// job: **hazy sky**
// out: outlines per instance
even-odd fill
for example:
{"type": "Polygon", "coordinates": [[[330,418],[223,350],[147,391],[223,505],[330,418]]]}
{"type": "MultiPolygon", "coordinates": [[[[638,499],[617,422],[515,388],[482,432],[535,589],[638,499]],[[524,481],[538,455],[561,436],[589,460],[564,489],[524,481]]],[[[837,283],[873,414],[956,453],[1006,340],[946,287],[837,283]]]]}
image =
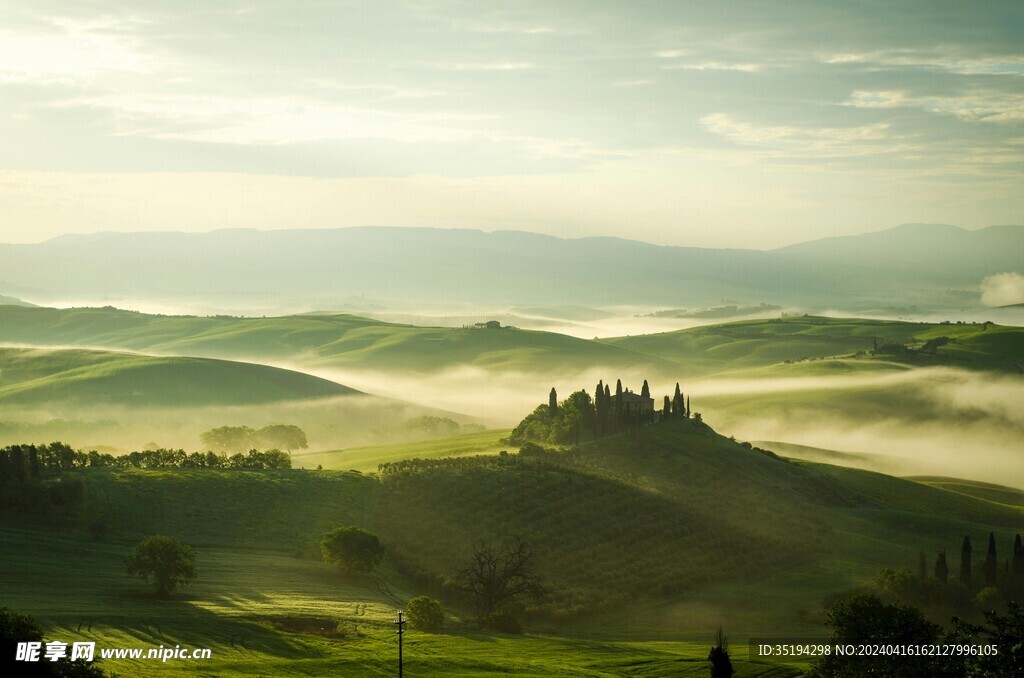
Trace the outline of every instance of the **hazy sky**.
{"type": "Polygon", "coordinates": [[[65,232],[402,225],[531,230],[565,236],[614,235],[670,244],[769,247],[826,235],[877,230],[906,222],[946,222],[968,227],[1024,222],[1024,2],[959,1],[627,2],[574,1],[458,2],[196,1],[0,1],[0,241],[31,243],[65,232]]]}

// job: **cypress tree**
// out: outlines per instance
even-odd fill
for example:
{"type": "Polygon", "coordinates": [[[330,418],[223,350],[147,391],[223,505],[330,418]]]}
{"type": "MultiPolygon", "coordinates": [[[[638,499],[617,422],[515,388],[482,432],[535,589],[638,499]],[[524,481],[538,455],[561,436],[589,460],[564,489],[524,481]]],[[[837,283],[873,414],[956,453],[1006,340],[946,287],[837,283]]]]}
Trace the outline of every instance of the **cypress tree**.
{"type": "Polygon", "coordinates": [[[1024,577],[1024,545],[1022,545],[1021,535],[1017,534],[1014,541],[1013,554],[1011,569],[1012,574],[1016,577],[1024,577]]]}
{"type": "Polygon", "coordinates": [[[623,392],[622,384],[620,379],[617,379],[617,383],[614,403],[615,421],[615,427],[623,427],[624,421],[624,405],[622,396],[623,392]]]}
{"type": "Polygon", "coordinates": [[[662,415],[662,419],[669,419],[671,415],[671,403],[668,395],[664,395],[664,401],[662,415]]]}
{"type": "Polygon", "coordinates": [[[927,578],[927,566],[925,553],[921,550],[919,557],[919,579],[923,581],[927,578]]]}
{"type": "Polygon", "coordinates": [[[688,419],[691,415],[690,402],[689,396],[687,396],[685,402],[685,415],[688,419]]]}
{"type": "Polygon", "coordinates": [[[960,580],[967,588],[971,588],[972,575],[971,554],[972,549],[971,546],[969,536],[965,536],[962,544],[961,553],[960,576],[960,580]]]}
{"type": "Polygon", "coordinates": [[[995,539],[992,531],[990,535],[988,546],[983,572],[986,585],[994,587],[996,585],[998,565],[995,539]]]}
{"type": "Polygon", "coordinates": [[[553,418],[557,417],[558,413],[558,409],[557,396],[556,390],[553,386],[549,394],[549,412],[551,417],[553,418]]]}
{"type": "Polygon", "coordinates": [[[948,567],[946,561],[946,556],[944,550],[938,555],[935,567],[935,577],[941,584],[946,584],[948,579],[948,567]]]}
{"type": "Polygon", "coordinates": [[[645,378],[642,385],[641,396],[646,398],[650,398],[650,391],[648,382],[645,378]]]}

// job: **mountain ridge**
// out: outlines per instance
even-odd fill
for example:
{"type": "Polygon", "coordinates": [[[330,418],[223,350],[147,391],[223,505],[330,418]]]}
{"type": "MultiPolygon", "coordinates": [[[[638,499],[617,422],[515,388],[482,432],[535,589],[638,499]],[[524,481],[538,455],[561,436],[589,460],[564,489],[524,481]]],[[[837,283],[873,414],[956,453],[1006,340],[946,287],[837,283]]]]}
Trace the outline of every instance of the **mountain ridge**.
{"type": "Polygon", "coordinates": [[[951,288],[969,295],[988,275],[1024,268],[1024,226],[1002,226],[970,231],[951,226],[907,225],[873,233],[822,239],[770,250],[726,249],[658,245],[636,240],[599,236],[569,239],[526,231],[388,227],[283,230],[225,229],[203,233],[174,232],[67,235],[36,244],[0,245],[0,265],[9,286],[35,290],[34,303],[116,300],[126,297],[229,304],[243,300],[311,308],[336,308],[343,299],[401,300],[406,303],[488,304],[661,305],[681,306],[714,305],[726,299],[803,306],[918,304],[949,307],[951,288]]]}

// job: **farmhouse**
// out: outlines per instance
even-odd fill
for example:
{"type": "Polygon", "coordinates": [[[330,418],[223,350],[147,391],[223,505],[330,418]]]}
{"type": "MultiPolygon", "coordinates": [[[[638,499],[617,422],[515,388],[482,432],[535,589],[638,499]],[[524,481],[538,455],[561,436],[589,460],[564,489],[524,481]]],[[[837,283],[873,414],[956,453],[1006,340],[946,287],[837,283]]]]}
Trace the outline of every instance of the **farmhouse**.
{"type": "Polygon", "coordinates": [[[628,416],[635,417],[639,414],[641,418],[653,415],[654,409],[654,402],[653,398],[642,396],[627,390],[622,393],[623,412],[628,416]]]}

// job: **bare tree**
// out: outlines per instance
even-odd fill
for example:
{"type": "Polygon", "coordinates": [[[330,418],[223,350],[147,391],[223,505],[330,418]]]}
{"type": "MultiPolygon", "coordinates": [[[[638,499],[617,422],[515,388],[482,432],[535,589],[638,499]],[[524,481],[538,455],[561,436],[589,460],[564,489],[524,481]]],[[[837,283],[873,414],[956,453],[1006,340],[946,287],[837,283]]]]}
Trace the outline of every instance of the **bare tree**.
{"type": "Polygon", "coordinates": [[[485,620],[496,612],[510,611],[524,597],[540,597],[544,591],[533,565],[533,553],[519,537],[502,543],[497,549],[481,539],[474,543],[474,551],[471,563],[458,574],[457,580],[461,589],[473,597],[477,606],[478,619],[485,620]]]}

